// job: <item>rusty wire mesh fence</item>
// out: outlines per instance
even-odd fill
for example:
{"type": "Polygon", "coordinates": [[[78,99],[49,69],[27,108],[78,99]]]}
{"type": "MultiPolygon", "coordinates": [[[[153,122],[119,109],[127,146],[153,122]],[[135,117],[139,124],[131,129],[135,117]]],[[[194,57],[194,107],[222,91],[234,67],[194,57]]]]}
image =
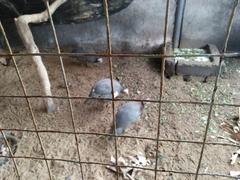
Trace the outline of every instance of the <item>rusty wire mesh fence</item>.
{"type": "MultiPolygon", "coordinates": [[[[49,161],[54,160],[79,164],[81,174],[79,176],[83,180],[85,179],[82,165],[91,164],[105,166],[115,166],[118,170],[118,167],[132,167],[128,166],[119,165],[117,160],[115,165],[105,163],[82,161],[78,143],[78,135],[113,136],[115,141],[115,159],[118,160],[118,148],[117,143],[118,137],[141,139],[149,140],[156,142],[156,151],[155,168],[144,168],[134,167],[140,169],[153,171],[155,175],[153,179],[157,180],[159,172],[193,175],[198,180],[199,175],[204,176],[224,177],[233,178],[230,175],[213,173],[201,173],[199,172],[202,161],[204,151],[206,145],[229,146],[233,146],[240,147],[240,145],[236,145],[228,143],[207,142],[207,138],[208,130],[214,105],[223,106],[240,107],[240,104],[228,103],[215,103],[215,95],[218,88],[218,81],[220,76],[221,68],[224,58],[240,57],[240,52],[228,53],[226,52],[233,22],[236,10],[238,4],[238,0],[233,0],[233,6],[226,29],[226,33],[224,47],[220,54],[183,55],[177,55],[180,56],[189,56],[220,57],[219,69],[215,81],[211,99],[210,102],[192,101],[181,101],[163,100],[164,78],[165,58],[172,57],[178,57],[173,54],[166,54],[166,45],[168,28],[168,24],[170,0],[166,0],[164,36],[164,54],[144,54],[130,53],[126,54],[112,53],[111,34],[110,23],[108,11],[108,0],[103,0],[107,39],[107,53],[63,53],[61,52],[55,27],[49,8],[49,2],[46,0],[46,8],[48,13],[55,42],[57,53],[13,53],[4,29],[1,22],[0,24],[0,28],[7,46],[9,53],[7,54],[0,54],[0,56],[11,56],[16,71],[24,93],[24,96],[0,96],[0,98],[22,98],[26,99],[34,127],[34,130],[12,129],[0,128],[1,133],[5,141],[10,152],[10,156],[5,156],[1,155],[0,157],[10,158],[13,161],[16,174],[19,179],[21,179],[18,167],[14,159],[29,159],[45,161],[49,176],[49,179],[53,179],[48,160],[49,161]],[[94,98],[79,96],[71,96],[66,76],[62,58],[64,56],[71,56],[69,55],[80,56],[95,56],[108,57],[109,73],[111,79],[112,93],[112,99],[106,99],[112,102],[113,125],[116,129],[115,114],[115,101],[139,101],[143,102],[156,103],[159,105],[159,109],[157,133],[157,137],[155,138],[132,136],[117,136],[114,134],[87,132],[77,132],[75,125],[75,121],[72,104],[72,99],[96,99],[94,98]],[[51,96],[51,98],[60,99],[68,99],[69,107],[71,114],[71,123],[74,131],[39,130],[30,101],[31,98],[47,98],[50,96],[30,96],[28,95],[15,59],[16,56],[36,56],[34,55],[47,56],[57,56],[61,65],[62,74],[66,88],[67,96],[51,96]],[[115,57],[133,57],[162,58],[161,69],[161,74],[159,94],[160,96],[158,100],[140,99],[132,99],[128,98],[122,99],[114,98],[113,91],[113,71],[112,58],[115,57]],[[205,105],[209,106],[208,116],[204,134],[203,141],[178,140],[166,139],[160,138],[160,133],[162,105],[167,103],[190,104],[205,105]],[[199,144],[201,146],[200,156],[196,172],[178,171],[162,169],[158,169],[158,163],[159,143],[161,142],[199,144]],[[71,134],[75,137],[78,161],[72,160],[52,158],[47,158],[40,134],[41,133],[56,133],[71,134]],[[44,158],[28,156],[15,156],[13,153],[7,140],[4,132],[10,132],[12,131],[29,132],[36,133],[44,158]]],[[[119,174],[118,172],[115,179],[119,179],[119,174]]],[[[160,33],[159,36],[163,36],[160,33]]]]}

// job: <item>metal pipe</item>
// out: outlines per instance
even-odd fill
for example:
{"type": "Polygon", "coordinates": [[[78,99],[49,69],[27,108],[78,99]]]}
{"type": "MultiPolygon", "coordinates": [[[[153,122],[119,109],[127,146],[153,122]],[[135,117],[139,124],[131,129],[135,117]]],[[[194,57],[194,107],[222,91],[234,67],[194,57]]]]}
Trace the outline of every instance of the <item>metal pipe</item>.
{"type": "Polygon", "coordinates": [[[173,46],[174,48],[178,48],[180,45],[180,43],[182,31],[183,20],[185,8],[186,2],[186,0],[178,0],[177,3],[176,8],[175,19],[173,35],[173,46]]]}

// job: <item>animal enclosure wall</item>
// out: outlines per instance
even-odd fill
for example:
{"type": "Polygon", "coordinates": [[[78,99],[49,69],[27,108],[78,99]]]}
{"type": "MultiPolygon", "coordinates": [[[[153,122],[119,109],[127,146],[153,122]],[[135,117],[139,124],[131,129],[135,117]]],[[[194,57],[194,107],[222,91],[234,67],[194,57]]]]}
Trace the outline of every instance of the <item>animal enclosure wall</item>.
{"type": "MultiPolygon", "coordinates": [[[[50,18],[49,24],[41,29],[37,26],[33,28],[35,41],[46,52],[34,54],[25,51],[17,52],[13,51],[11,45],[15,43],[11,35],[5,36],[5,27],[9,30],[11,26],[0,26],[4,41],[8,53],[0,53],[2,57],[11,56],[11,66],[0,66],[0,107],[1,111],[0,120],[1,141],[5,150],[1,152],[0,157],[9,161],[0,165],[0,177],[7,179],[62,179],[66,180],[83,179],[95,179],[99,180],[122,179],[123,173],[127,178],[144,179],[229,179],[237,178],[228,172],[238,169],[237,163],[232,165],[228,163],[231,155],[240,147],[238,140],[230,135],[239,135],[239,130],[229,135],[225,133],[225,128],[218,128],[224,122],[230,132],[236,129],[235,121],[230,121],[233,115],[238,114],[239,102],[233,101],[235,95],[239,95],[239,59],[240,53],[236,51],[231,53],[226,51],[232,37],[239,38],[234,34],[236,26],[235,22],[238,17],[238,1],[234,0],[222,3],[220,7],[224,7],[226,15],[221,24],[215,26],[221,26],[221,31],[214,36],[204,39],[200,42],[194,43],[203,34],[193,33],[188,24],[183,25],[182,43],[190,47],[204,43],[215,43],[224,49],[218,54],[201,54],[197,56],[210,57],[220,57],[220,61],[217,76],[212,78],[206,83],[202,83],[200,78],[193,78],[192,82],[183,82],[180,76],[176,76],[169,80],[164,77],[165,60],[176,55],[166,53],[166,42],[171,39],[174,15],[175,1],[169,0],[159,2],[151,0],[148,7],[153,10],[151,16],[152,21],[146,18],[148,13],[143,6],[147,1],[136,0],[126,10],[109,17],[108,10],[108,0],[103,0],[105,16],[103,20],[77,25],[70,25],[63,28],[68,28],[69,36],[60,28],[64,25],[57,25],[55,35],[55,25],[50,15],[48,2],[46,5],[47,13],[50,18]],[[116,114],[120,106],[129,101],[146,103],[140,121],[131,127],[122,135],[118,136],[110,130],[116,126],[116,114]],[[90,98],[89,93],[94,85],[99,79],[111,78],[111,98],[106,98],[107,106],[100,110],[86,105],[85,100],[90,98]],[[31,60],[32,56],[42,56],[48,71],[51,84],[53,96],[49,97],[41,92],[39,78],[31,60]],[[91,52],[72,53],[64,46],[72,45],[93,44],[102,51],[97,53],[91,52]],[[118,79],[124,87],[129,87],[129,96],[114,97],[113,79],[118,79]],[[81,58],[95,56],[103,58],[103,64],[80,64],[73,56],[81,58]],[[158,45],[164,43],[164,54],[137,53],[142,51],[147,47],[158,45]],[[44,105],[43,100],[47,98],[53,98],[56,105],[56,111],[48,114],[43,109],[44,105]],[[228,63],[229,72],[224,78],[220,77],[221,68],[224,61],[228,63]],[[13,150],[7,138],[13,136],[19,141],[13,150]],[[133,25],[134,30],[125,26],[120,25],[125,23],[133,25]],[[139,157],[143,158],[142,164],[133,164],[132,161],[139,162],[139,157]],[[151,27],[154,32],[150,33],[143,30],[151,27]],[[127,15],[127,11],[133,12],[134,16],[127,15]],[[186,41],[193,42],[187,45],[186,41]],[[142,26],[140,22],[147,23],[142,26]],[[77,26],[81,29],[73,29],[77,26]],[[2,152],[8,151],[7,155],[2,152]]],[[[186,10],[193,16],[189,6],[191,0],[186,5],[186,10]]],[[[200,28],[194,24],[194,20],[185,20],[192,23],[193,28],[200,28]]],[[[184,57],[193,55],[181,55],[184,57]]]]}
{"type": "MultiPolygon", "coordinates": [[[[128,7],[110,17],[112,33],[112,43],[114,52],[144,52],[149,51],[163,43],[163,36],[159,35],[164,33],[164,10],[166,6],[165,0],[151,0],[147,1],[143,0],[134,0],[128,7]]],[[[181,40],[181,47],[199,47],[209,43],[215,44],[221,49],[224,42],[225,28],[221,28],[227,26],[227,21],[232,8],[232,1],[226,0],[199,0],[187,0],[183,20],[183,32],[181,40]]],[[[100,20],[78,24],[61,24],[56,24],[57,32],[61,47],[75,46],[81,42],[81,44],[90,45],[100,44],[96,46],[96,50],[105,50],[107,46],[106,39],[104,19],[100,20]]],[[[40,48],[54,47],[54,41],[50,30],[50,26],[46,24],[32,28],[35,39],[40,48]]],[[[234,19],[232,31],[229,42],[228,50],[238,51],[240,50],[239,43],[240,40],[238,35],[239,31],[239,9],[237,12],[236,18],[234,19]]],[[[175,20],[175,12],[177,1],[173,0],[170,1],[169,22],[168,41],[172,39],[175,20]]],[[[9,32],[9,39],[13,47],[21,45],[13,24],[6,26],[6,31],[9,32]]]]}

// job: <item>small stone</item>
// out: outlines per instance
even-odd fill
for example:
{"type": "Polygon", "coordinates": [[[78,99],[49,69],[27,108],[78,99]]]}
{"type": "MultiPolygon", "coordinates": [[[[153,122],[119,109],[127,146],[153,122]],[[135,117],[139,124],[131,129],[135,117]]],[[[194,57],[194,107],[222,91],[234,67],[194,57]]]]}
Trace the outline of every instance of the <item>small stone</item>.
{"type": "MultiPolygon", "coordinates": [[[[145,102],[146,108],[149,103],[150,105],[150,102],[145,102]]],[[[147,101],[151,100],[151,98],[146,98],[147,101]]]]}
{"type": "Polygon", "coordinates": [[[72,86],[72,85],[69,81],[68,83],[68,87],[71,88],[72,86]]]}
{"type": "Polygon", "coordinates": [[[43,153],[40,145],[38,144],[36,144],[33,148],[33,152],[37,154],[42,155],[43,153]]]}
{"type": "Polygon", "coordinates": [[[2,57],[0,57],[0,64],[7,66],[5,65],[7,65],[7,61],[6,58],[2,57]]]}
{"type": "Polygon", "coordinates": [[[159,85],[159,81],[154,81],[154,88],[159,88],[160,86],[159,85]]]}
{"type": "Polygon", "coordinates": [[[137,94],[140,95],[141,91],[137,90],[137,94]]]}
{"type": "Polygon", "coordinates": [[[69,180],[73,179],[69,176],[65,177],[65,180],[69,180]]]}
{"type": "Polygon", "coordinates": [[[119,81],[123,80],[122,79],[122,78],[123,77],[119,76],[115,78],[119,81]]]}
{"type": "Polygon", "coordinates": [[[0,148],[0,155],[6,156],[7,154],[7,149],[8,148],[4,147],[4,145],[1,145],[0,148]]]}
{"type": "Polygon", "coordinates": [[[239,133],[240,130],[238,126],[234,126],[233,129],[234,133],[239,133]]]}
{"type": "Polygon", "coordinates": [[[202,117],[201,116],[201,120],[205,125],[207,123],[208,117],[206,116],[202,117]]]}

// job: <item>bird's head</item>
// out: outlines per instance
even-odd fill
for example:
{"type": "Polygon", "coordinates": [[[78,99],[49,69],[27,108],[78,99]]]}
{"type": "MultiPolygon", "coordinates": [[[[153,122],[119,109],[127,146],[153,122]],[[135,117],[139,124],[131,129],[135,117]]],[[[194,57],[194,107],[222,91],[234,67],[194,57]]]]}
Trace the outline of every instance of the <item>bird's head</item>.
{"type": "Polygon", "coordinates": [[[96,58],[96,61],[94,62],[98,63],[102,63],[103,62],[103,58],[96,58]]]}
{"type": "Polygon", "coordinates": [[[123,93],[129,95],[129,90],[130,89],[126,88],[122,90],[123,93]]]}

